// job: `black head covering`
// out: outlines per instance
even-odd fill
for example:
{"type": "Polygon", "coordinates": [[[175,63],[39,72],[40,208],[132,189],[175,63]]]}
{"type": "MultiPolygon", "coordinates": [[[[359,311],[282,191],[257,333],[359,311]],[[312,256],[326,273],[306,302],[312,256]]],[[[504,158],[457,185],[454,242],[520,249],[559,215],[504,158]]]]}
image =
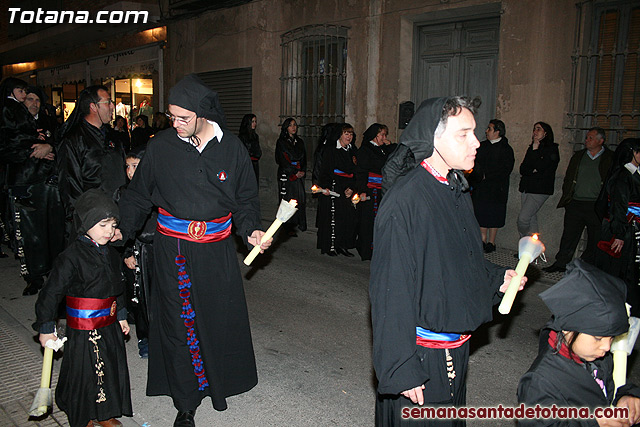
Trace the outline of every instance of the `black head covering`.
{"type": "Polygon", "coordinates": [[[168,100],[168,104],[176,105],[187,110],[194,112],[199,117],[208,119],[217,123],[221,127],[226,127],[224,112],[220,103],[217,92],[210,90],[196,74],[190,74],[186,76],[170,89],[168,100]]]}
{"type": "Polygon", "coordinates": [[[563,330],[580,332],[595,336],[616,336],[626,332],[629,326],[627,313],[625,305],[626,293],[626,286],[623,280],[610,275],[580,259],[577,259],[567,266],[567,273],[557,284],[539,295],[552,313],[553,317],[548,327],[557,331],[563,330]]]}
{"type": "Polygon", "coordinates": [[[441,98],[431,98],[422,102],[399,139],[400,143],[405,145],[411,149],[417,162],[420,162],[433,154],[434,146],[434,134],[442,116],[443,108],[447,98],[443,97],[441,98]]]}
{"type": "Polygon", "coordinates": [[[119,211],[118,207],[111,197],[99,189],[90,189],[81,195],[77,200],[75,204],[74,219],[77,230],[79,235],[83,235],[90,229],[103,219],[114,218],[119,222],[119,211]]]}
{"type": "Polygon", "coordinates": [[[28,86],[26,90],[27,95],[28,94],[33,93],[39,97],[41,104],[42,105],[43,105],[47,102],[48,98],[44,91],[40,87],[34,86],[28,86]]]}
{"type": "Polygon", "coordinates": [[[363,135],[362,144],[367,143],[371,141],[377,136],[380,131],[382,125],[378,123],[375,123],[370,126],[366,130],[363,135]]]}

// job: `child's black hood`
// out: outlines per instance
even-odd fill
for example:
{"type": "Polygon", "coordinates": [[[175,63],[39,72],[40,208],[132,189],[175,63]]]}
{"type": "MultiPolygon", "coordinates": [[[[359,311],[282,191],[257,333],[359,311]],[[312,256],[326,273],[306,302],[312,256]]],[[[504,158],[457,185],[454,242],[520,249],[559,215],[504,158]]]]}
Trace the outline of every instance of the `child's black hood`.
{"type": "Polygon", "coordinates": [[[557,331],[575,331],[595,336],[615,336],[627,332],[629,325],[625,304],[626,294],[626,285],[623,280],[608,274],[580,259],[577,259],[567,266],[567,273],[557,284],[539,295],[554,315],[548,327],[557,331]]]}
{"type": "Polygon", "coordinates": [[[75,204],[74,219],[77,230],[79,235],[85,234],[90,229],[103,219],[114,218],[119,222],[119,209],[114,200],[101,190],[97,189],[90,189],[81,195],[77,200],[75,204]]]}

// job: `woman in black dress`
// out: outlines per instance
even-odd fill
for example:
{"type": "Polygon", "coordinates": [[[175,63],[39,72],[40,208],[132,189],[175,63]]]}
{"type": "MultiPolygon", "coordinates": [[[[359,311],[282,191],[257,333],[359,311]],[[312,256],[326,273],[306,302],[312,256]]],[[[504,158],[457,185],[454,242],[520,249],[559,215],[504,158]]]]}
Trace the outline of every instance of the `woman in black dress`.
{"type": "Polygon", "coordinates": [[[259,184],[259,160],[262,156],[262,152],[259,141],[259,137],[256,132],[257,122],[257,117],[253,114],[245,114],[240,125],[238,136],[248,150],[252,163],[256,177],[259,184]]]}
{"type": "Polygon", "coordinates": [[[514,153],[508,142],[505,125],[501,120],[493,119],[489,123],[485,133],[487,139],[483,141],[477,151],[475,163],[473,170],[468,177],[472,190],[471,194],[476,218],[479,222],[485,253],[496,251],[495,241],[498,228],[502,228],[505,224],[510,175],[514,166],[514,153]]]}
{"type": "Polygon", "coordinates": [[[297,134],[297,122],[292,118],[287,118],[283,123],[281,127],[281,132],[277,142],[275,150],[275,158],[278,168],[279,199],[289,200],[294,199],[298,202],[298,210],[292,218],[287,221],[287,226],[289,235],[296,236],[294,227],[297,226],[300,231],[307,230],[305,204],[306,206],[306,197],[304,185],[304,181],[307,163],[306,152],[304,142],[297,134]]]}

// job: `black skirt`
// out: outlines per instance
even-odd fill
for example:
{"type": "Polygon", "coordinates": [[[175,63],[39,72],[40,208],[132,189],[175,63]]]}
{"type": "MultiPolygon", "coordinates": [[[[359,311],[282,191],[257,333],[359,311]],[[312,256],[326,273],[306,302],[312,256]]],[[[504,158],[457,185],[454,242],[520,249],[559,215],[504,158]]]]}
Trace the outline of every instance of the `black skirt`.
{"type": "Polygon", "coordinates": [[[85,427],[91,419],[102,421],[123,416],[133,416],[129,377],[123,333],[119,323],[116,322],[108,326],[90,331],[67,328],[67,341],[64,347],[64,355],[55,395],[58,407],[67,414],[70,427],[85,427]]]}

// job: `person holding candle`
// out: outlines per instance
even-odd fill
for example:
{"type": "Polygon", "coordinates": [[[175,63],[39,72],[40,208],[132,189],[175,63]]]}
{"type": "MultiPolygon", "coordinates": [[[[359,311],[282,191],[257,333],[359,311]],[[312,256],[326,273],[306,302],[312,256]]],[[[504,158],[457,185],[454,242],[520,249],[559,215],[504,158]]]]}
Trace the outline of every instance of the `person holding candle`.
{"type": "Polygon", "coordinates": [[[114,235],[119,217],[118,207],[110,197],[98,189],[90,189],[76,200],[74,217],[79,235],[58,257],[44,287],[40,292],[35,306],[36,318],[33,328],[39,332],[39,340],[43,348],[48,340],[56,341],[55,324],[60,304],[66,298],[66,341],[56,394],[56,402],[59,408],[66,413],[71,427],[99,426],[114,427],[123,425],[116,418],[133,415],[124,336],[129,333],[124,294],[125,286],[120,267],[121,259],[118,251],[108,244],[114,235]]]}
{"type": "Polygon", "coordinates": [[[613,357],[609,351],[614,337],[627,332],[629,325],[625,303],[626,288],[623,281],[602,271],[580,259],[576,259],[567,266],[567,274],[551,288],[541,293],[540,297],[552,313],[552,318],[541,330],[538,356],[529,369],[520,380],[518,387],[518,401],[530,407],[537,405],[545,407],[571,407],[606,408],[611,405],[629,409],[628,419],[554,419],[520,420],[520,425],[551,426],[630,426],[640,421],[640,388],[630,383],[615,390],[613,378],[613,357]]]}
{"type": "MultiPolygon", "coordinates": [[[[464,406],[466,401],[466,374],[468,361],[470,333],[482,324],[492,319],[492,306],[497,303],[516,273],[491,263],[484,258],[482,241],[463,172],[472,168],[479,143],[474,134],[475,125],[474,112],[479,103],[463,97],[429,99],[423,102],[401,136],[401,142],[427,147],[426,155],[414,169],[396,181],[383,198],[375,223],[370,285],[371,310],[373,330],[373,360],[378,382],[375,419],[377,426],[414,425],[431,425],[429,420],[420,423],[402,418],[402,409],[412,404],[432,406],[464,406]]],[[[438,425],[465,425],[461,420],[438,420],[438,425]]],[[[519,288],[527,281],[522,278],[519,288]]]]}
{"type": "Polygon", "coordinates": [[[306,206],[306,194],[304,184],[307,165],[307,158],[304,142],[297,134],[297,122],[292,118],[288,118],[282,123],[281,132],[275,147],[275,159],[278,166],[279,196],[279,200],[296,200],[298,204],[298,210],[285,226],[290,236],[297,237],[295,226],[301,231],[307,230],[305,204],[306,206]]]}
{"type": "Polygon", "coordinates": [[[323,153],[320,176],[318,185],[325,190],[319,201],[318,215],[317,248],[332,257],[340,254],[350,257],[355,255],[347,250],[355,247],[356,213],[351,199],[356,188],[355,175],[356,167],[355,163],[356,149],[352,143],[354,132],[353,127],[346,122],[337,127],[337,132],[329,142],[323,153]],[[331,191],[338,193],[340,197],[330,195],[331,191]]]}
{"type": "Polygon", "coordinates": [[[382,169],[388,157],[396,148],[398,144],[393,144],[387,139],[388,133],[388,128],[385,124],[374,123],[365,131],[360,147],[357,152],[356,181],[357,190],[361,199],[357,206],[358,222],[358,228],[356,248],[362,260],[370,260],[372,255],[373,231],[374,221],[381,199],[381,193],[382,169]]]}
{"type": "Polygon", "coordinates": [[[149,146],[120,202],[122,217],[121,229],[124,240],[133,239],[154,207],[158,206],[158,224],[153,243],[154,290],[149,294],[149,363],[147,396],[169,395],[178,412],[174,423],[176,427],[190,427],[195,425],[195,411],[203,399],[210,396],[214,409],[221,411],[227,408],[226,397],[248,391],[257,384],[257,375],[247,309],[235,245],[230,236],[232,219],[238,233],[249,247],[259,245],[262,251],[271,245],[271,238],[262,243],[261,221],[257,182],[250,158],[241,141],[226,128],[223,112],[216,93],[211,90],[193,73],[181,79],[170,91],[167,103],[173,128],[158,132],[149,146]]]}

